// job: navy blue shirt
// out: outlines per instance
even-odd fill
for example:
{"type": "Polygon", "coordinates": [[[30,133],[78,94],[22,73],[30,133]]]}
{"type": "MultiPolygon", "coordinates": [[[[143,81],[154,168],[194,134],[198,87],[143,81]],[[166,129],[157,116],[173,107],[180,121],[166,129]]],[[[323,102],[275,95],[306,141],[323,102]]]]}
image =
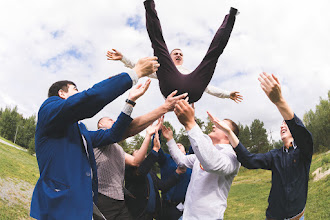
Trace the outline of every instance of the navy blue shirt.
{"type": "Polygon", "coordinates": [[[279,149],[275,149],[263,154],[251,154],[240,142],[235,149],[238,161],[245,167],[249,169],[258,169],[258,168],[270,170],[272,171],[272,184],[268,200],[269,205],[266,211],[266,215],[268,218],[281,219],[293,217],[303,211],[307,198],[308,184],[309,174],[313,151],[313,142],[311,133],[307,130],[300,119],[295,114],[292,120],[285,120],[288,126],[294,140],[294,147],[290,147],[287,151],[284,146],[279,149]]]}
{"type": "MultiPolygon", "coordinates": [[[[181,178],[177,185],[173,186],[171,189],[166,192],[162,192],[162,198],[167,201],[170,201],[175,203],[179,203],[184,201],[188,185],[189,185],[191,175],[192,171],[190,168],[187,168],[186,173],[182,174],[181,173],[181,178]]],[[[159,153],[158,162],[160,166],[162,180],[166,180],[171,177],[172,173],[176,171],[177,165],[174,160],[173,160],[169,154],[164,153],[162,149],[160,149],[158,153],[159,153]]]]}

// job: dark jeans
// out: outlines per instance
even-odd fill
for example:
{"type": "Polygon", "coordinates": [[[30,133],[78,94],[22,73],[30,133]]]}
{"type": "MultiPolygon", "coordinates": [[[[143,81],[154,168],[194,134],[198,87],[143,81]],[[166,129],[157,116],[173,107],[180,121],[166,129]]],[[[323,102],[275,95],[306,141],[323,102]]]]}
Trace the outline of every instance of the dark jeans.
{"type": "MultiPolygon", "coordinates": [[[[98,199],[97,206],[107,220],[132,220],[132,219],[125,204],[125,200],[116,200],[99,193],[98,194],[98,199]]],[[[100,217],[93,215],[94,220],[103,220],[100,217]]]]}
{"type": "Polygon", "coordinates": [[[166,97],[175,90],[178,90],[177,95],[188,92],[189,102],[192,103],[198,101],[201,97],[212,77],[219,57],[226,46],[232,31],[235,21],[236,9],[231,8],[230,14],[226,15],[222,24],[216,33],[204,58],[197,68],[191,73],[187,75],[183,75],[178,71],[171,58],[162,33],[160,22],[155,9],[155,4],[153,0],[148,0],[144,2],[146,13],[146,23],[147,29],[154,51],[154,55],[158,57],[158,62],[161,64],[157,72],[157,76],[159,81],[160,90],[164,97],[166,97]]]}

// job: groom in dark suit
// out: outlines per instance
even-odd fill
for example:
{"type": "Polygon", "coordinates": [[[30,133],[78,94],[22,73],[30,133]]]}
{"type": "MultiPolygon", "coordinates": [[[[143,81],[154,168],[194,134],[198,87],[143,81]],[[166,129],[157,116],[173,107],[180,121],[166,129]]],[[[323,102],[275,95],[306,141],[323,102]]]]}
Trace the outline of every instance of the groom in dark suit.
{"type": "Polygon", "coordinates": [[[36,154],[40,173],[40,177],[35,187],[32,198],[30,216],[39,219],[92,219],[93,209],[93,201],[96,202],[97,191],[97,176],[95,160],[92,148],[106,145],[120,141],[123,134],[132,120],[130,114],[137,98],[144,94],[149,84],[142,87],[138,86],[126,101],[127,103],[112,128],[107,130],[88,131],[83,123],[78,122],[81,120],[92,117],[96,114],[105,106],[136,84],[139,78],[150,74],[158,70],[159,65],[156,57],[150,57],[139,60],[137,65],[132,72],[122,73],[100,82],[89,89],[78,93],[75,83],[68,81],[60,81],[53,84],[49,90],[48,98],[41,106],[38,113],[38,120],[36,129],[35,142],[36,154]]]}

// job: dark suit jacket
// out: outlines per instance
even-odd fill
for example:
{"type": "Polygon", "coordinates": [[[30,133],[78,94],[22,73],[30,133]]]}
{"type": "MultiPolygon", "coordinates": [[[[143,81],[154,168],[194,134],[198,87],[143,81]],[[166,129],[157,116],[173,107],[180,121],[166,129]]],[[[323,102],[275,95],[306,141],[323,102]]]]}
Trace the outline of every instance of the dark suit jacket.
{"type": "Polygon", "coordinates": [[[39,109],[35,140],[36,154],[40,173],[40,177],[35,187],[32,198],[30,215],[35,218],[40,219],[92,219],[93,207],[93,194],[97,196],[97,175],[94,156],[92,148],[102,146],[120,141],[122,135],[133,118],[123,113],[121,113],[116,122],[111,129],[94,131],[88,131],[84,125],[78,121],[86,118],[90,118],[100,111],[103,107],[122,94],[132,86],[132,81],[126,72],[97,83],[92,88],[76,94],[65,100],[55,96],[48,98],[39,109]],[[85,142],[87,146],[85,150],[85,142]]]}
{"type": "Polygon", "coordinates": [[[175,185],[180,179],[179,175],[174,172],[172,176],[166,181],[163,181],[157,177],[156,172],[150,171],[155,162],[157,162],[158,158],[158,152],[152,151],[142,163],[139,167],[135,167],[127,166],[125,174],[125,186],[127,190],[131,193],[131,196],[125,194],[125,202],[131,215],[132,215],[133,219],[152,219],[152,216],[157,219],[159,219],[161,215],[161,199],[159,195],[159,190],[165,192],[175,185]],[[148,213],[145,211],[148,201],[150,192],[149,183],[147,176],[150,172],[153,183],[154,189],[156,196],[156,208],[154,213],[148,213]]]}

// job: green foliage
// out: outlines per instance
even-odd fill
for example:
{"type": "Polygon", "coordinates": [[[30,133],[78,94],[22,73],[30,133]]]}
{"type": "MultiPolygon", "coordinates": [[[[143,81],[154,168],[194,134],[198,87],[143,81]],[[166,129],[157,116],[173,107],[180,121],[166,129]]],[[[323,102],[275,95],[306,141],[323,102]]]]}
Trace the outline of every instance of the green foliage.
{"type": "Polygon", "coordinates": [[[186,132],[184,128],[181,128],[177,138],[177,143],[180,143],[185,147],[186,151],[186,153],[189,149],[190,145],[191,145],[188,137],[186,132]]]}
{"type": "Polygon", "coordinates": [[[325,151],[329,150],[330,148],[329,144],[330,138],[330,101],[330,89],[328,92],[328,100],[327,100],[320,98],[320,102],[316,107],[315,113],[311,110],[306,113],[305,114],[303,118],[304,123],[307,129],[311,132],[313,136],[314,146],[314,152],[325,151]]]}
{"type": "Polygon", "coordinates": [[[129,149],[127,153],[131,154],[132,153],[136,150],[138,150],[141,146],[144,140],[144,137],[139,134],[138,134],[134,136],[132,141],[128,144],[128,149],[129,149]]]}
{"type": "Polygon", "coordinates": [[[28,151],[32,156],[35,152],[35,138],[33,137],[29,142],[28,147],[28,151]]]}
{"type": "Polygon", "coordinates": [[[267,152],[271,149],[270,146],[269,142],[267,138],[267,133],[265,128],[264,127],[264,123],[259,120],[260,119],[255,119],[252,123],[250,127],[251,137],[251,142],[252,146],[250,147],[250,151],[253,153],[263,153],[267,152]]]}
{"type": "Polygon", "coordinates": [[[7,106],[3,112],[2,111],[0,122],[0,135],[5,138],[9,140],[14,141],[17,125],[18,126],[22,125],[19,123],[22,119],[22,117],[17,111],[17,107],[15,107],[12,109],[11,109],[8,107],[7,106]]]}
{"type": "Polygon", "coordinates": [[[34,115],[28,118],[24,118],[22,115],[17,112],[17,107],[12,108],[11,110],[8,106],[3,112],[1,108],[0,127],[0,135],[5,138],[27,149],[29,148],[29,145],[32,139],[34,138],[36,126],[36,116],[34,115]]]}
{"type": "MultiPolygon", "coordinates": [[[[164,135],[160,135],[160,141],[162,150],[166,153],[169,153],[168,146],[166,144],[167,140],[162,136],[164,135]]],[[[172,126],[170,122],[166,121],[165,120],[164,125],[168,128],[169,126],[173,132],[173,137],[176,141],[178,137],[177,136],[176,131],[173,126],[172,126]]]]}
{"type": "Polygon", "coordinates": [[[283,144],[282,140],[278,140],[280,141],[275,141],[273,144],[273,148],[276,149],[278,149],[282,147],[283,145],[283,144]]]}
{"type": "Polygon", "coordinates": [[[204,123],[204,127],[203,128],[201,127],[203,131],[205,134],[208,134],[212,131],[213,127],[212,129],[213,124],[210,120],[209,116],[207,119],[207,121],[208,122],[204,123]]]}
{"type": "Polygon", "coordinates": [[[241,143],[247,148],[253,147],[252,146],[251,133],[249,128],[246,124],[244,127],[243,125],[239,123],[238,125],[239,127],[239,137],[238,137],[241,143]]]}

